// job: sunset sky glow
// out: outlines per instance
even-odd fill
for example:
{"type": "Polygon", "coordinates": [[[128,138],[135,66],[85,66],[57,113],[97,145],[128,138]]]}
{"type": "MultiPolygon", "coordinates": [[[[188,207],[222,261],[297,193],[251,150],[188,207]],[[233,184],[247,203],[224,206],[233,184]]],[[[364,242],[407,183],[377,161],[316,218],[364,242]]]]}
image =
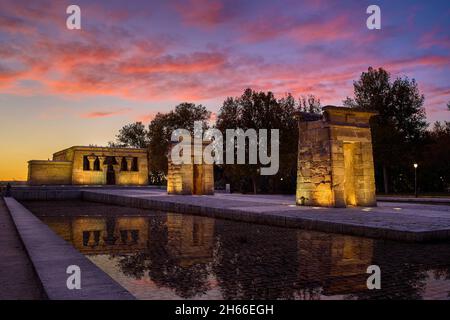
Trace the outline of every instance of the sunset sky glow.
{"type": "Polygon", "coordinates": [[[135,121],[149,122],[157,112],[167,112],[180,102],[192,102],[205,105],[210,111],[217,112],[226,96],[239,96],[247,86],[257,90],[271,90],[279,97],[290,91],[296,97],[303,94],[315,94],[325,104],[342,105],[342,100],[353,93],[352,82],[370,66],[384,68],[396,76],[415,78],[424,94],[428,122],[450,120],[450,113],[445,105],[450,101],[450,5],[448,1],[333,1],[325,0],[245,1],[239,0],[131,1],[46,1],[0,0],[0,180],[26,179],[27,161],[31,159],[47,159],[56,151],[75,145],[106,145],[123,125],[135,121]],[[66,9],[71,3],[81,6],[82,30],[67,30],[66,25],[66,9]],[[371,4],[379,4],[382,14],[382,30],[366,29],[366,8],[371,4]]]}

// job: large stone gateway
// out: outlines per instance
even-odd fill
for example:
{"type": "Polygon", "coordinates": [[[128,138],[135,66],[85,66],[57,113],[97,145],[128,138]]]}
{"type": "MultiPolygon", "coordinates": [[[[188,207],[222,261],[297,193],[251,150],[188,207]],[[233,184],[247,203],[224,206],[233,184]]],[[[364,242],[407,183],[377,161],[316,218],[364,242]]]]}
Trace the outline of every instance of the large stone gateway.
{"type": "Polygon", "coordinates": [[[301,113],[299,119],[299,140],[296,200],[298,205],[324,206],[331,207],[362,206],[376,206],[375,186],[371,136],[369,121],[376,113],[350,108],[327,106],[323,108],[323,116],[301,113]]]}
{"type": "MultiPolygon", "coordinates": [[[[169,151],[168,162],[167,189],[168,194],[189,195],[210,195],[214,194],[214,164],[207,164],[203,162],[199,164],[194,164],[194,152],[191,152],[192,158],[189,163],[175,164],[172,160],[169,151]]],[[[202,148],[202,152],[209,142],[205,142],[199,146],[192,145],[192,149],[197,147],[202,148]]],[[[173,143],[172,148],[176,145],[173,143]]]]}

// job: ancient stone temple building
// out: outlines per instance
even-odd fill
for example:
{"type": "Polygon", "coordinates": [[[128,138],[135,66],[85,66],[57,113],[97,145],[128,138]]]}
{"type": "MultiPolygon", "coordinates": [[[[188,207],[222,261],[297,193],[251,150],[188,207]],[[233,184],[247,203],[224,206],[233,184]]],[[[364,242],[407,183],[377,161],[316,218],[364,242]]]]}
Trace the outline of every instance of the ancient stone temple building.
{"type": "Polygon", "coordinates": [[[148,185],[148,168],[147,149],[125,148],[119,148],[76,146],[54,153],[52,160],[32,160],[28,162],[28,184],[33,185],[144,185],[148,185]]]}
{"type": "Polygon", "coordinates": [[[314,116],[310,114],[300,114],[299,125],[299,141],[296,201],[298,205],[325,206],[333,207],[360,206],[376,206],[374,171],[370,128],[369,120],[375,113],[350,108],[327,106],[323,108],[323,116],[314,116]]]}
{"type": "MultiPolygon", "coordinates": [[[[168,163],[167,190],[169,194],[190,195],[210,195],[214,194],[214,173],[213,164],[207,164],[203,163],[199,164],[194,164],[194,152],[191,152],[193,160],[188,163],[178,164],[173,163],[169,151],[168,163]]],[[[209,144],[209,142],[205,142],[204,147],[209,144]]]]}

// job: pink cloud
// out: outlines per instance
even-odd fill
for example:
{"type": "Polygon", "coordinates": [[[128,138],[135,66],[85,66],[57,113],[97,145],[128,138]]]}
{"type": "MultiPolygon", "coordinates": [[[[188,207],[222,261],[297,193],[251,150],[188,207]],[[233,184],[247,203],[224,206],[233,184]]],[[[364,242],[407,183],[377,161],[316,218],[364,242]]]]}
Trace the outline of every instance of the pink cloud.
{"type": "Polygon", "coordinates": [[[189,25],[204,27],[211,27],[223,22],[229,17],[225,10],[224,5],[221,1],[215,0],[187,0],[185,1],[178,1],[173,5],[177,11],[181,16],[184,22],[189,25]]]}
{"type": "Polygon", "coordinates": [[[404,72],[409,69],[415,69],[419,67],[436,68],[450,65],[450,56],[434,55],[422,55],[424,56],[415,57],[404,59],[399,59],[387,61],[381,66],[388,70],[393,72],[397,72],[401,71],[404,72]]]}
{"type": "Polygon", "coordinates": [[[202,72],[219,67],[225,63],[226,59],[223,54],[212,52],[195,52],[189,55],[184,55],[174,56],[170,55],[156,58],[157,59],[147,59],[141,56],[126,62],[122,65],[120,70],[125,73],[154,73],[158,72],[173,73],[183,73],[202,72]]]}
{"type": "Polygon", "coordinates": [[[351,21],[347,15],[339,15],[334,18],[328,20],[324,22],[310,21],[295,28],[290,32],[288,33],[290,37],[298,41],[306,41],[310,42],[319,41],[326,41],[344,39],[348,39],[355,35],[354,29],[352,29],[352,25],[351,21]]]}
{"type": "Polygon", "coordinates": [[[16,17],[0,16],[0,29],[3,30],[7,30],[13,32],[19,32],[28,33],[32,32],[33,28],[22,19],[16,17]]]}
{"type": "Polygon", "coordinates": [[[447,103],[450,102],[450,85],[439,85],[439,86],[427,84],[419,84],[420,91],[424,93],[425,97],[425,106],[427,110],[427,113],[432,114],[448,113],[447,103]]]}
{"type": "Polygon", "coordinates": [[[244,27],[244,32],[242,36],[243,41],[257,42],[269,40],[280,37],[284,37],[305,44],[330,40],[348,39],[355,34],[352,21],[347,15],[338,15],[332,18],[325,20],[318,19],[305,21],[298,21],[291,17],[281,15],[269,19],[261,18],[253,22],[247,23],[244,27]]]}
{"type": "MultiPolygon", "coordinates": [[[[271,19],[251,19],[234,32],[235,40],[239,45],[224,48],[218,45],[206,45],[202,47],[184,47],[172,38],[161,35],[142,36],[125,27],[106,25],[108,15],[114,17],[113,21],[126,21],[130,15],[111,12],[104,13],[97,12],[103,22],[93,27],[74,34],[52,37],[44,33],[39,33],[32,37],[25,33],[20,34],[26,41],[17,40],[0,47],[2,62],[0,66],[0,92],[20,95],[33,93],[78,97],[104,95],[139,101],[196,101],[217,99],[240,94],[247,86],[259,90],[270,90],[280,95],[289,92],[295,95],[312,93],[320,97],[323,102],[338,102],[353,92],[352,82],[370,65],[376,67],[380,66],[394,73],[411,74],[416,70],[446,68],[450,63],[448,55],[426,54],[397,59],[387,58],[369,46],[381,36],[368,36],[356,41],[354,21],[349,17],[349,13],[337,14],[328,19],[300,19],[278,14],[271,19]],[[251,48],[252,43],[281,38],[288,40],[294,53],[287,60],[274,58],[275,49],[267,55],[264,51],[253,53],[249,50],[240,51],[245,40],[245,49],[251,48]],[[341,39],[354,46],[343,54],[328,47],[329,43],[342,43],[341,39]],[[39,88],[22,86],[23,80],[33,80],[40,84],[39,88]]],[[[189,5],[177,3],[177,8],[186,23],[205,27],[219,24],[231,17],[223,3],[194,0],[189,5]]],[[[44,21],[37,16],[44,13],[35,8],[30,11],[26,8],[14,9],[11,5],[7,9],[17,15],[25,11],[23,20],[44,21]]],[[[123,110],[95,110],[78,116],[88,119],[114,116],[123,110]]],[[[435,33],[423,37],[422,44],[426,47],[442,38],[435,33]]],[[[150,121],[154,114],[145,114],[138,117],[144,122],[150,121]]],[[[319,2],[311,0],[306,4],[315,8],[319,2]]],[[[20,28],[21,20],[14,21],[11,25],[20,28]]],[[[13,34],[13,29],[6,29],[6,33],[13,34]]],[[[85,12],[97,11],[89,9],[85,12]]],[[[49,23],[57,23],[51,19],[49,23]]]]}
{"type": "Polygon", "coordinates": [[[156,113],[148,113],[146,114],[140,115],[136,118],[136,122],[137,121],[144,123],[148,123],[154,119],[156,115],[156,113]]]}
{"type": "Polygon", "coordinates": [[[449,36],[444,34],[441,30],[437,29],[434,30],[426,33],[421,36],[419,40],[419,46],[422,48],[429,48],[435,46],[439,46],[445,48],[450,48],[450,38],[449,36]]]}
{"type": "Polygon", "coordinates": [[[120,115],[130,112],[132,110],[129,108],[125,108],[121,109],[112,111],[94,111],[86,113],[80,115],[81,118],[88,119],[104,118],[109,117],[120,115]]]}

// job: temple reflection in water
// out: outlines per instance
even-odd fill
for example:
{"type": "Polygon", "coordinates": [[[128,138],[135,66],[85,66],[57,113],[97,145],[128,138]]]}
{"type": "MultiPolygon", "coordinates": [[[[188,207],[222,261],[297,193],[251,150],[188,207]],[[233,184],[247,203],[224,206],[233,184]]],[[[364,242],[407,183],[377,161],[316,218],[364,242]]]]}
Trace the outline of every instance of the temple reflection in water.
{"type": "Polygon", "coordinates": [[[367,267],[372,264],[374,240],[362,238],[332,234],[298,231],[299,266],[300,271],[299,278],[301,282],[308,283],[313,279],[321,284],[325,295],[347,294],[362,290],[366,292],[367,267]]]}
{"type": "Polygon", "coordinates": [[[112,253],[116,254],[127,253],[131,253],[141,249],[146,249],[148,242],[148,218],[140,217],[76,217],[68,219],[62,219],[58,217],[43,217],[42,220],[61,237],[65,240],[72,243],[74,247],[84,254],[99,254],[112,253]]]}
{"type": "MultiPolygon", "coordinates": [[[[450,290],[450,254],[447,244],[420,245],[383,241],[335,234],[251,224],[187,215],[164,213],[137,215],[111,215],[104,214],[93,216],[40,216],[42,220],[60,236],[71,243],[101,268],[139,298],[148,299],[162,298],[287,299],[313,299],[410,298],[419,299],[425,296],[433,284],[431,278],[446,280],[442,295],[446,296],[450,290]],[[368,265],[377,264],[382,268],[383,290],[368,290],[366,285],[368,265]]],[[[25,204],[33,211],[33,202],[25,204]]],[[[36,213],[39,217],[40,210],[34,207],[36,213]]]]}

